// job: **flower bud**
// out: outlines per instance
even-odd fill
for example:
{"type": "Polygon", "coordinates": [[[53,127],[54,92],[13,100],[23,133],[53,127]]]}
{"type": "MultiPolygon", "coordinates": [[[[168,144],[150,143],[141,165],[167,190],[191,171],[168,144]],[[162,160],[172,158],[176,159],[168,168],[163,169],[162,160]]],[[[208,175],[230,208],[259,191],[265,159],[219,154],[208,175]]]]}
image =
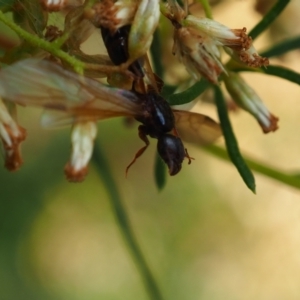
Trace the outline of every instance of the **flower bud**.
{"type": "Polygon", "coordinates": [[[159,4],[159,0],[141,0],[140,2],[133,20],[129,36],[128,45],[129,58],[133,61],[137,59],[146,54],[150,47],[153,39],[153,34],[158,25],[160,15],[159,4]]]}
{"type": "Polygon", "coordinates": [[[226,71],[221,62],[219,47],[223,47],[232,57],[252,67],[256,67],[267,66],[269,62],[267,58],[260,57],[252,44],[252,39],[246,33],[246,28],[238,29],[231,29],[216,21],[206,18],[197,18],[192,15],[187,15],[176,2],[169,0],[168,5],[162,6],[162,12],[166,17],[170,19],[174,27],[174,43],[173,52],[185,66],[187,70],[195,79],[199,80],[202,76],[214,84],[218,84],[218,77],[221,73],[226,71]]]}
{"type": "Polygon", "coordinates": [[[17,124],[13,118],[10,115],[7,109],[2,100],[0,100],[0,138],[2,141],[3,147],[4,149],[5,165],[6,168],[11,171],[16,171],[21,166],[23,162],[20,151],[20,144],[26,137],[26,130],[17,124]]]}
{"type": "Polygon", "coordinates": [[[244,81],[240,75],[236,73],[230,72],[228,77],[224,77],[224,81],[227,89],[229,93],[232,97],[235,102],[242,108],[247,111],[255,117],[260,125],[264,133],[275,132],[278,128],[278,123],[277,125],[279,119],[270,112],[253,89],[244,81]]]}
{"type": "Polygon", "coordinates": [[[95,122],[86,122],[84,123],[78,123],[73,126],[72,131],[71,137],[72,149],[71,156],[70,160],[65,167],[65,173],[68,180],[74,182],[78,182],[83,181],[88,171],[88,164],[92,155],[94,142],[97,132],[97,126],[95,122]]]}

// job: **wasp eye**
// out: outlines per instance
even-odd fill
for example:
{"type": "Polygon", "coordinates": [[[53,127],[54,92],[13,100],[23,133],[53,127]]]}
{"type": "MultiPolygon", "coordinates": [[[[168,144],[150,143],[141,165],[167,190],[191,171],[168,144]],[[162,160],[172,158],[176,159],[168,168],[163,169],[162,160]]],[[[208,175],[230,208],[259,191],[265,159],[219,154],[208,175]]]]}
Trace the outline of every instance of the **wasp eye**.
{"type": "Polygon", "coordinates": [[[183,160],[185,156],[185,152],[183,144],[180,138],[172,135],[170,134],[165,134],[158,139],[157,149],[159,154],[168,167],[170,176],[175,175],[181,170],[181,165],[183,160]]]}

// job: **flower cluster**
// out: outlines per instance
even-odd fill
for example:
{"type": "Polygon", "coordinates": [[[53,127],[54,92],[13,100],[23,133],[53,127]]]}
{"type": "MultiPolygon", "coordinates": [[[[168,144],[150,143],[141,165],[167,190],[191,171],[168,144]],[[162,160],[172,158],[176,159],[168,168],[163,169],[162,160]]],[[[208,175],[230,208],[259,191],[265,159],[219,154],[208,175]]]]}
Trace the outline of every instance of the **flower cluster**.
{"type": "MultiPolygon", "coordinates": [[[[213,85],[218,85],[223,81],[227,90],[236,104],[254,116],[260,125],[264,133],[275,131],[278,127],[278,119],[270,112],[256,93],[241,77],[238,73],[230,69],[230,64],[222,61],[222,53],[226,54],[230,61],[234,61],[242,68],[266,68],[269,64],[268,58],[261,57],[254,47],[252,38],[248,36],[246,28],[232,29],[214,20],[207,18],[199,18],[189,13],[186,0],[184,10],[176,0],[161,1],[157,0],[121,0],[83,1],[77,0],[51,1],[37,1],[35,5],[39,5],[43,10],[41,17],[53,11],[61,11],[65,21],[64,28],[59,28],[53,25],[47,26],[47,17],[38,25],[27,30],[26,34],[22,33],[20,28],[12,27],[27,43],[31,43],[37,50],[22,56],[33,56],[46,57],[56,63],[68,67],[82,67],[81,73],[91,77],[106,76],[110,83],[125,82],[118,84],[119,88],[140,92],[132,83],[137,78],[130,68],[135,61],[141,65],[149,62],[147,55],[153,40],[153,35],[159,24],[159,19],[161,14],[167,18],[173,26],[173,53],[184,66],[193,79],[197,81],[203,78],[213,85]],[[125,47],[126,62],[119,66],[113,66],[108,57],[103,55],[88,55],[82,52],[81,45],[92,33],[94,29],[107,28],[113,38],[126,25],[130,33],[111,47],[125,47]],[[45,50],[51,53],[46,56],[45,50]],[[27,38],[28,33],[31,37],[27,38]]],[[[55,82],[56,86],[61,84],[61,92],[56,90],[53,97],[66,97],[66,103],[43,103],[41,99],[39,106],[56,110],[63,110],[73,116],[69,122],[72,126],[71,140],[72,146],[71,158],[65,168],[65,172],[69,181],[82,181],[87,172],[87,165],[92,155],[93,143],[97,133],[96,122],[101,117],[85,118],[78,117],[83,112],[71,111],[67,101],[77,101],[79,95],[89,99],[93,96],[88,89],[84,89],[84,78],[75,77],[75,84],[69,84],[72,95],[76,92],[76,97],[70,99],[69,95],[63,93],[64,88],[62,83],[55,82]]],[[[19,150],[19,146],[26,136],[25,130],[17,124],[16,118],[11,117],[5,100],[14,102],[12,106],[19,103],[18,97],[9,97],[10,93],[6,89],[4,80],[10,80],[17,86],[19,82],[14,82],[14,68],[6,71],[4,67],[0,74],[2,81],[0,88],[0,136],[5,154],[5,166],[10,170],[15,170],[21,165],[22,161],[19,150]]],[[[141,90],[146,89],[151,81],[156,83],[151,85],[159,94],[161,81],[155,74],[143,70],[140,80],[143,84],[141,90]]],[[[22,53],[24,44],[13,46],[19,49],[6,49],[7,53],[3,57],[1,62],[8,65],[18,60],[12,53],[22,53]]],[[[27,91],[21,91],[20,96],[25,104],[36,105],[37,101],[30,100],[27,91]]],[[[47,89],[53,86],[55,79],[52,75],[53,82],[48,81],[45,85],[47,89]]],[[[42,78],[36,78],[36,85],[41,84],[42,78]]],[[[67,74],[60,74],[60,78],[67,78],[67,74]]],[[[37,92],[35,96],[37,100],[42,95],[37,92]]],[[[51,70],[51,75],[62,70],[51,70]]],[[[30,13],[23,11],[25,16],[30,13]]],[[[87,109],[82,106],[81,111],[87,109]]],[[[45,75],[40,72],[40,77],[45,75]]]]}
{"type": "Polygon", "coordinates": [[[226,65],[223,65],[221,59],[221,47],[233,60],[252,68],[266,67],[270,64],[268,58],[261,57],[256,50],[253,45],[252,39],[246,33],[246,28],[236,29],[231,29],[216,21],[206,18],[197,18],[182,9],[176,1],[169,0],[163,9],[163,13],[172,23],[174,27],[174,40],[173,53],[185,66],[190,75],[197,81],[203,77],[214,84],[218,84],[222,73],[225,75],[221,78],[224,80],[226,87],[236,104],[250,113],[256,118],[261,126],[264,133],[275,131],[278,127],[278,118],[271,114],[255,92],[238,74],[230,73],[226,70],[226,65]]]}

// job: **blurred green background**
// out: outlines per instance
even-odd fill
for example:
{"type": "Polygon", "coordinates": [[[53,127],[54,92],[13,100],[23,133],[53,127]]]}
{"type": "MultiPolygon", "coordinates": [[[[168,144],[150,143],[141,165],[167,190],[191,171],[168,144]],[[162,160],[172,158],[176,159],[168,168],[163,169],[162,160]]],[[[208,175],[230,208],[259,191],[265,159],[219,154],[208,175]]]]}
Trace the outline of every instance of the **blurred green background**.
{"type": "MultiPolygon", "coordinates": [[[[151,146],[130,170],[128,178],[125,178],[125,168],[142,144],[137,135],[136,125],[130,129],[125,126],[123,120],[117,119],[99,123],[98,140],[109,164],[139,243],[162,291],[164,298],[176,300],[224,299],[300,299],[300,191],[256,174],[257,195],[253,195],[245,186],[233,166],[209,155],[195,146],[188,146],[190,155],[195,159],[189,167],[185,161],[182,171],[173,178],[169,178],[164,191],[158,192],[154,182],[154,162],[156,141],[151,139],[151,146]]],[[[69,184],[63,176],[63,166],[68,161],[70,146],[69,129],[50,131],[40,128],[39,121],[40,109],[20,109],[20,124],[28,129],[28,137],[23,146],[24,165],[17,173],[9,173],[2,167],[0,172],[0,299],[6,300],[115,299],[148,299],[141,279],[116,224],[105,186],[92,164],[87,179],[81,184],[69,184]]],[[[255,121],[244,112],[232,113],[232,121],[241,149],[251,156],[283,170],[299,172],[300,166],[299,158],[300,140],[298,131],[300,110],[299,105],[300,90],[297,86],[279,79],[248,73],[244,78],[255,88],[274,114],[280,117],[280,130],[274,134],[263,135],[255,121]]],[[[261,18],[248,8],[250,4],[246,1],[230,1],[232,9],[225,16],[222,5],[216,13],[217,19],[231,27],[241,24],[251,28],[261,18]],[[246,13],[237,15],[238,10],[246,13]]],[[[274,61],[300,71],[299,53],[292,53],[282,61],[274,61]]],[[[201,103],[196,109],[216,115],[210,108],[201,103]]],[[[266,44],[266,35],[258,40],[258,49],[266,44]]]]}

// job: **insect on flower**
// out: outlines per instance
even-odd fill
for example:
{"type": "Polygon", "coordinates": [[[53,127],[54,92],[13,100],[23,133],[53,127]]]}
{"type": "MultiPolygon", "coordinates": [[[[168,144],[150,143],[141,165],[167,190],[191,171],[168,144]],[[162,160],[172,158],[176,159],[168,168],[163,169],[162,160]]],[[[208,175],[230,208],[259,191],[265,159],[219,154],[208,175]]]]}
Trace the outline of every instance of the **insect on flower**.
{"type": "MultiPolygon", "coordinates": [[[[159,95],[150,92],[142,96],[134,92],[121,89],[108,87],[95,80],[84,77],[64,69],[59,65],[45,60],[27,59],[0,70],[0,96],[17,104],[42,107],[47,109],[42,119],[42,125],[49,127],[55,127],[65,125],[84,124],[114,117],[127,116],[133,117],[142,123],[139,133],[144,141],[147,140],[147,135],[158,139],[158,150],[163,159],[168,165],[170,174],[174,175],[179,172],[181,165],[173,155],[179,152],[184,157],[186,153],[183,147],[178,152],[177,145],[182,143],[180,138],[168,132],[174,129],[174,118],[176,123],[176,127],[182,136],[186,136],[189,142],[212,142],[222,134],[219,125],[209,117],[199,114],[181,111],[171,112],[170,117],[171,126],[162,123],[163,130],[154,123],[160,118],[160,110],[157,110],[157,100],[162,101],[159,95]],[[153,106],[148,107],[149,103],[153,106]]],[[[69,180],[78,181],[83,179],[85,173],[80,177],[76,177],[86,166],[91,155],[92,149],[92,142],[95,137],[94,127],[87,126],[83,131],[79,131],[77,135],[84,134],[84,138],[88,139],[89,143],[83,143],[75,149],[78,156],[77,160],[83,161],[74,177],[70,176],[69,180]],[[89,127],[93,131],[91,135],[89,127]]],[[[163,109],[171,110],[166,101],[159,104],[163,109]]],[[[143,153],[143,147],[136,155],[134,160],[143,153]]]]}
{"type": "MultiPolygon", "coordinates": [[[[127,168],[127,170],[146,149],[149,145],[148,135],[158,140],[157,149],[159,154],[168,167],[170,175],[175,175],[180,171],[182,162],[185,157],[189,159],[189,164],[191,160],[183,144],[176,128],[180,128],[185,121],[186,130],[191,130],[191,120],[197,124],[198,122],[200,133],[198,137],[201,136],[201,128],[204,123],[218,129],[218,125],[208,117],[198,114],[180,111],[173,111],[165,99],[159,95],[159,86],[163,86],[163,82],[152,72],[147,55],[144,55],[130,64],[128,68],[136,77],[133,81],[131,90],[142,100],[145,113],[141,116],[135,118],[142,123],[139,127],[139,137],[147,144],[137,152],[132,162],[127,168]],[[178,124],[175,126],[176,117],[178,124]]],[[[110,58],[115,65],[121,65],[128,61],[130,57],[129,43],[131,31],[131,25],[125,25],[113,31],[103,25],[100,26],[102,37],[110,58]]],[[[219,133],[217,129],[215,133],[219,133]]]]}
{"type": "MultiPolygon", "coordinates": [[[[129,84],[125,88],[121,82],[115,81],[117,88],[110,88],[96,81],[65,70],[61,66],[45,61],[41,61],[32,59],[23,61],[2,70],[0,74],[0,93],[4,98],[23,105],[34,105],[46,108],[48,112],[43,119],[43,125],[50,126],[72,124],[72,153],[71,158],[65,169],[67,177],[72,181],[81,181],[87,173],[87,165],[92,153],[94,140],[97,132],[96,121],[119,116],[130,116],[143,124],[138,127],[139,136],[146,144],[136,154],[126,170],[142,155],[149,145],[148,135],[158,140],[157,149],[159,154],[168,167],[170,175],[175,175],[181,170],[181,166],[185,157],[192,162],[183,144],[180,136],[187,137],[188,141],[205,143],[211,142],[221,135],[220,127],[215,121],[203,115],[184,111],[174,111],[163,97],[159,93],[163,83],[152,71],[147,55],[152,39],[152,35],[158,23],[159,11],[159,0],[142,0],[136,8],[129,13],[129,18],[119,19],[120,15],[124,17],[124,13],[117,14],[125,9],[128,13],[126,2],[114,2],[110,0],[105,0],[94,6],[94,13],[91,20],[94,25],[101,29],[102,36],[110,58],[115,66],[121,66],[133,75],[129,78],[121,77],[122,82],[124,78],[129,84]],[[153,16],[149,11],[155,12],[153,16]]],[[[70,12],[68,19],[71,24],[74,17],[84,21],[81,8],[76,9],[70,12]]],[[[108,70],[108,79],[114,76],[108,65],[102,70],[108,70]]]]}

